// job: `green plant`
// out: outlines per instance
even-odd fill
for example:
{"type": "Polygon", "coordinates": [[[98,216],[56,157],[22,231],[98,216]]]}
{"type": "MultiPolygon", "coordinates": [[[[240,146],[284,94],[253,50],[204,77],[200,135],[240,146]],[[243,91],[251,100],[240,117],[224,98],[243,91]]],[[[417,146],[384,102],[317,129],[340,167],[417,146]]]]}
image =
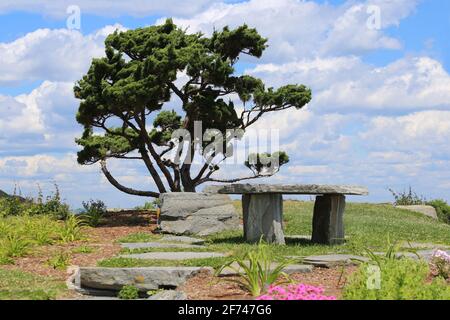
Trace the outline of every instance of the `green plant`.
{"type": "Polygon", "coordinates": [[[408,191],[398,192],[398,193],[391,189],[388,190],[393,194],[395,200],[393,205],[422,205],[426,203],[426,199],[422,196],[418,196],[415,192],[412,191],[411,185],[408,191]]]}
{"type": "Polygon", "coordinates": [[[94,248],[84,245],[82,245],[72,250],[73,253],[77,253],[88,254],[94,252],[94,248]]]}
{"type": "Polygon", "coordinates": [[[435,209],[437,213],[439,220],[445,223],[450,224],[450,205],[448,205],[446,201],[438,199],[430,201],[426,204],[433,206],[435,209]]]}
{"type": "Polygon", "coordinates": [[[450,287],[441,279],[434,279],[432,283],[426,283],[427,278],[429,271],[428,265],[423,261],[404,258],[405,259],[392,259],[382,260],[378,266],[379,274],[374,273],[373,264],[369,263],[365,263],[359,267],[357,271],[351,274],[343,291],[343,298],[350,300],[446,300],[450,299],[450,287]],[[373,280],[378,280],[373,277],[377,277],[379,281],[379,285],[371,285],[373,280]]]}
{"type": "Polygon", "coordinates": [[[47,260],[47,264],[51,267],[55,269],[63,269],[67,268],[68,265],[69,267],[70,261],[70,255],[66,253],[62,252],[60,252],[55,255],[47,260]]]}
{"type": "Polygon", "coordinates": [[[97,200],[95,201],[91,199],[89,202],[83,202],[82,204],[84,208],[84,212],[79,216],[82,221],[89,226],[93,227],[97,227],[100,223],[101,219],[105,213],[106,213],[107,209],[105,205],[101,200],[97,200]]]}
{"type": "Polygon", "coordinates": [[[237,283],[248,291],[254,296],[259,296],[263,292],[271,285],[273,284],[282,276],[288,279],[288,275],[282,271],[288,263],[284,262],[274,265],[274,261],[269,256],[266,245],[260,242],[256,250],[251,250],[245,253],[243,257],[237,257],[225,264],[220,268],[218,270],[216,274],[220,274],[221,271],[226,268],[230,268],[240,275],[240,278],[236,279],[227,279],[225,280],[237,283]]]}
{"type": "Polygon", "coordinates": [[[20,257],[26,254],[29,248],[30,244],[29,240],[25,239],[23,236],[13,233],[9,233],[5,238],[0,241],[0,249],[4,257],[11,258],[16,257],[20,257]]]}
{"type": "Polygon", "coordinates": [[[139,289],[132,285],[126,285],[122,287],[118,294],[118,298],[123,299],[129,300],[134,299],[138,299],[139,297],[139,289]]]}
{"type": "Polygon", "coordinates": [[[64,223],[59,233],[59,237],[62,241],[66,243],[75,241],[80,239],[82,235],[82,222],[74,215],[70,215],[64,222],[64,223]]]}

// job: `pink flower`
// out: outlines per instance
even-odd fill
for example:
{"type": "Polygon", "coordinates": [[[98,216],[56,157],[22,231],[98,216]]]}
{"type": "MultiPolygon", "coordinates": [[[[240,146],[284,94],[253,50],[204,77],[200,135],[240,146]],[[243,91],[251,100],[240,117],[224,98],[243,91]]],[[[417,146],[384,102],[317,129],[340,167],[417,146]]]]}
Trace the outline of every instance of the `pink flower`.
{"type": "Polygon", "coordinates": [[[259,296],[256,300],[336,300],[336,297],[332,296],[327,296],[323,295],[324,289],[321,287],[315,287],[310,285],[300,284],[293,285],[291,284],[286,287],[278,286],[270,286],[268,289],[267,294],[259,296]]]}

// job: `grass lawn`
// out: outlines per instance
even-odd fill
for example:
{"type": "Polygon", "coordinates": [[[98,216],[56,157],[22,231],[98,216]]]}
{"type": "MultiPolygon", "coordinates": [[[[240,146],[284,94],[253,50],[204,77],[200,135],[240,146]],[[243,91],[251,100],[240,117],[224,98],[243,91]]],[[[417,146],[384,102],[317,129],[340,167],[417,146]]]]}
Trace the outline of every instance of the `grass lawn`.
{"type": "Polygon", "coordinates": [[[0,269],[0,300],[45,300],[56,299],[61,294],[66,291],[65,283],[51,278],[52,277],[45,277],[36,275],[29,273],[16,270],[10,270],[0,269]]]}
{"type": "MultiPolygon", "coordinates": [[[[370,248],[374,250],[382,251],[386,249],[389,241],[404,241],[405,247],[408,247],[407,241],[413,242],[430,243],[450,245],[450,225],[441,223],[417,213],[395,208],[388,204],[370,204],[348,203],[345,215],[345,224],[347,241],[344,245],[331,246],[311,244],[308,240],[300,240],[288,242],[286,246],[270,245],[269,249],[273,258],[277,260],[282,260],[289,256],[296,256],[301,257],[314,254],[337,253],[348,253],[361,254],[364,248],[370,248]]],[[[312,230],[312,220],[313,202],[285,201],[284,205],[285,231],[286,235],[310,235],[312,230]]],[[[228,258],[216,258],[179,261],[143,260],[113,258],[98,262],[99,266],[114,267],[163,266],[167,265],[194,266],[210,266],[217,267],[225,262],[228,258]]],[[[205,238],[208,251],[224,252],[230,255],[238,255],[255,246],[245,243],[241,231],[219,233],[205,238]]],[[[158,241],[159,235],[141,233],[132,235],[118,241],[126,242],[158,241]]],[[[135,252],[168,251],[205,251],[205,249],[159,249],[122,250],[126,253],[135,252]]],[[[240,201],[235,202],[237,210],[241,212],[240,201]]]]}

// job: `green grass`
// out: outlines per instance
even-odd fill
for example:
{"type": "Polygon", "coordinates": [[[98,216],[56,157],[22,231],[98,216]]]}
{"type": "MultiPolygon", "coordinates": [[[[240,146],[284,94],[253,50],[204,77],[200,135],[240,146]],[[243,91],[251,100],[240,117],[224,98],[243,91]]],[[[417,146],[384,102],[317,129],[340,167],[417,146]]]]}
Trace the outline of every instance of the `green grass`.
{"type": "Polygon", "coordinates": [[[58,281],[48,277],[42,277],[20,271],[0,269],[0,300],[50,300],[55,299],[66,290],[64,282],[58,281]]]}
{"type": "MultiPolygon", "coordinates": [[[[347,240],[345,244],[336,246],[316,245],[304,240],[289,242],[284,246],[272,245],[268,246],[269,254],[274,260],[279,261],[285,260],[287,256],[297,256],[302,257],[310,255],[332,253],[348,253],[361,254],[364,248],[370,247],[374,250],[385,250],[388,238],[392,241],[404,241],[443,244],[450,245],[450,226],[417,213],[395,208],[391,205],[385,204],[370,204],[348,203],[344,216],[347,240]]],[[[286,225],[285,235],[310,235],[312,231],[312,220],[313,202],[285,201],[284,206],[284,214],[286,225]]],[[[232,255],[242,255],[256,245],[245,243],[241,231],[233,231],[213,235],[205,238],[208,251],[228,253],[232,255]]],[[[122,259],[114,258],[99,262],[100,266],[112,267],[165,266],[174,265],[197,266],[210,266],[217,267],[227,259],[197,259],[178,262],[172,261],[122,259]]],[[[152,241],[160,239],[160,235],[153,235],[145,233],[138,233],[119,240],[123,242],[131,242],[152,241]]],[[[198,251],[190,249],[141,249],[132,252],[167,251],[198,251]]],[[[236,200],[235,205],[239,213],[241,209],[240,202],[236,200]]]]}
{"type": "Polygon", "coordinates": [[[122,238],[117,241],[120,243],[131,243],[144,242],[148,242],[155,241],[161,239],[162,236],[155,234],[148,233],[142,232],[137,233],[131,234],[122,238]]]}

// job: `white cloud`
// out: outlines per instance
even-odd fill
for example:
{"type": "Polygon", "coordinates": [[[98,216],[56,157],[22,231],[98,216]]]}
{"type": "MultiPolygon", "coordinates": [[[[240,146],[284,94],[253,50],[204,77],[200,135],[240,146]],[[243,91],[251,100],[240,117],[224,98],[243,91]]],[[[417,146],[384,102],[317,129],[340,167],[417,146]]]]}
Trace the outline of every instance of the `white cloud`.
{"type": "Polygon", "coordinates": [[[75,30],[61,29],[49,30],[51,29],[39,29],[9,43],[0,43],[0,51],[3,53],[0,56],[0,85],[13,85],[23,81],[49,80],[52,81],[71,81],[78,80],[88,69],[92,58],[99,57],[104,55],[104,40],[108,34],[117,29],[123,30],[122,25],[116,25],[112,26],[106,26],[98,31],[86,36],[75,30]]]}
{"type": "Polygon", "coordinates": [[[141,17],[159,14],[191,15],[205,8],[215,1],[207,0],[192,0],[188,1],[178,0],[167,0],[163,1],[155,0],[94,0],[42,0],[38,1],[34,0],[2,0],[0,4],[0,13],[5,13],[19,10],[23,11],[40,13],[45,16],[61,18],[67,17],[67,8],[72,5],[80,6],[81,14],[94,14],[100,16],[115,16],[128,15],[141,17]]]}
{"type": "Polygon", "coordinates": [[[181,18],[175,19],[176,23],[189,28],[189,31],[202,31],[210,34],[214,28],[221,28],[226,25],[236,27],[245,23],[252,27],[256,27],[262,35],[269,38],[269,47],[263,57],[264,61],[290,61],[304,57],[357,54],[378,49],[397,49],[401,47],[401,43],[396,39],[388,36],[383,32],[387,28],[399,24],[400,20],[408,16],[415,8],[417,1],[413,0],[389,1],[385,0],[360,2],[348,1],[340,5],[321,4],[311,1],[285,0],[251,0],[247,2],[231,4],[218,3],[206,10],[190,18],[181,18]],[[366,9],[371,5],[376,5],[380,7],[381,13],[381,30],[367,28],[367,21],[370,17],[366,9]]]}

